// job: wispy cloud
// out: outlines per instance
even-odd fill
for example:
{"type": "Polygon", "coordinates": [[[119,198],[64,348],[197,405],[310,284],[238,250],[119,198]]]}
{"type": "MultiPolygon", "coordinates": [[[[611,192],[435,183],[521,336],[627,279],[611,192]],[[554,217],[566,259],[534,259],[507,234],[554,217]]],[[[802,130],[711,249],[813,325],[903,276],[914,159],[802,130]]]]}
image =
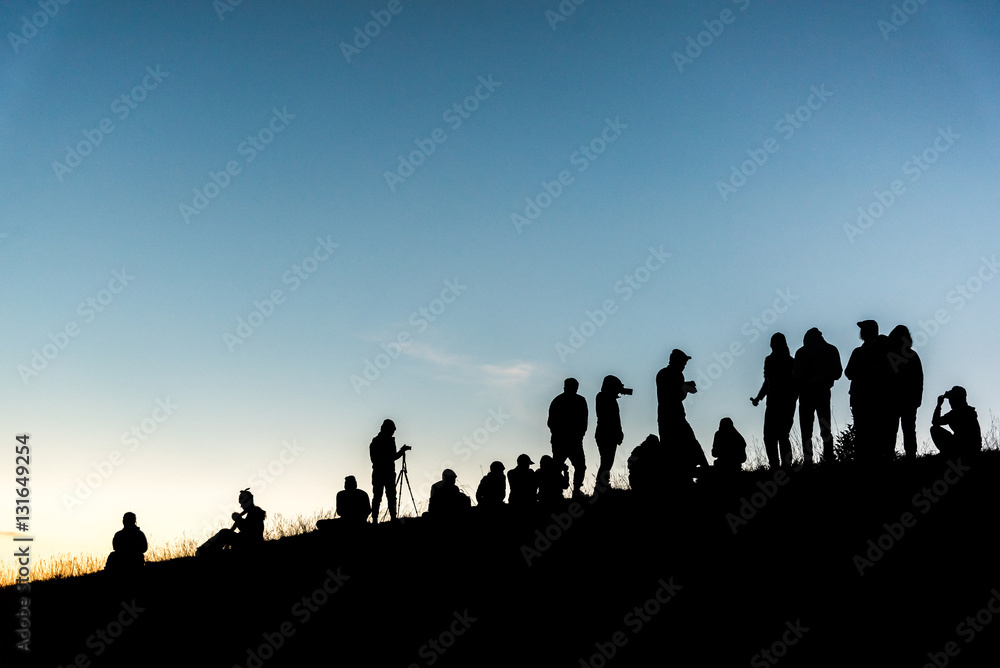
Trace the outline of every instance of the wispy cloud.
{"type": "Polygon", "coordinates": [[[473,356],[452,353],[421,343],[415,343],[406,347],[403,352],[408,356],[425,361],[449,372],[443,378],[460,382],[472,382],[495,386],[513,386],[528,383],[540,370],[533,362],[515,361],[504,364],[478,362],[473,356]]]}

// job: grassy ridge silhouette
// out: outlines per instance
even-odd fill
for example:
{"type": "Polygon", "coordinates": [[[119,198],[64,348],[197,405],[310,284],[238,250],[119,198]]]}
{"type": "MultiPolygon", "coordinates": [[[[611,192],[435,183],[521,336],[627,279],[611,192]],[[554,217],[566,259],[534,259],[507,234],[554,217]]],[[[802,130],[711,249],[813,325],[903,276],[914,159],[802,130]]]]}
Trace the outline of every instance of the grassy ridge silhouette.
{"type": "MultiPolygon", "coordinates": [[[[352,534],[313,532],[267,541],[257,558],[181,558],[147,565],[137,603],[142,613],[106,648],[93,635],[111,629],[135,594],[121,594],[103,574],[38,582],[32,588],[33,659],[40,665],[70,665],[81,654],[96,665],[192,665],[263,668],[310,665],[354,657],[348,665],[423,666],[528,666],[771,665],[759,657],[763,649],[787,652],[779,665],[923,665],[948,642],[961,642],[963,665],[992,665],[973,660],[999,651],[1000,637],[990,629],[967,645],[955,626],[987,605],[1000,573],[992,561],[995,509],[1000,506],[1000,457],[993,434],[981,456],[957,463],[936,455],[873,469],[849,463],[775,472],[762,467],[731,477],[707,476],[689,489],[659,490],[644,498],[635,491],[610,490],[575,514],[569,507],[525,523],[471,516],[448,523],[417,518],[352,534]],[[901,528],[903,513],[915,515],[917,524],[901,528]],[[793,628],[805,635],[783,648],[793,628]],[[732,517],[746,510],[748,521],[735,526],[732,517]],[[662,593],[673,584],[678,588],[668,603],[662,593]],[[340,575],[346,584],[323,591],[340,575]]],[[[13,590],[0,590],[0,607],[13,607],[13,590]]]]}
{"type": "MultiPolygon", "coordinates": [[[[33,563],[31,578],[33,582],[69,578],[100,572],[104,569],[107,554],[76,554],[63,552],[41,558],[33,563]]],[[[271,541],[315,531],[317,520],[334,517],[334,509],[321,509],[311,514],[287,517],[278,512],[269,514],[265,526],[265,540],[271,541]]],[[[192,556],[206,537],[199,539],[184,535],[174,540],[151,545],[145,556],[148,564],[192,556]]],[[[748,441],[747,461],[744,465],[744,472],[760,472],[768,470],[766,453],[762,441],[753,435],[748,441]]],[[[839,463],[854,461],[853,424],[849,424],[835,436],[835,451],[839,463]]],[[[1000,421],[991,411],[989,426],[983,429],[983,450],[1000,450],[1000,421]]],[[[12,586],[16,582],[17,570],[7,560],[0,564],[0,588],[12,586]]],[[[612,487],[621,490],[630,490],[627,469],[623,466],[612,472],[612,487]]],[[[796,465],[803,461],[801,444],[798,428],[793,428],[791,435],[793,460],[796,465]]],[[[416,514],[404,504],[401,517],[419,516],[426,508],[426,501],[417,503],[416,514]]],[[[936,449],[925,440],[919,447],[919,456],[936,455],[936,449]]],[[[583,490],[587,495],[594,493],[592,476],[583,490]]],[[[475,498],[474,490],[464,484],[463,489],[471,498],[475,498]]],[[[388,509],[383,507],[381,521],[388,519],[388,509]]],[[[224,528],[222,524],[215,530],[224,528]]]]}

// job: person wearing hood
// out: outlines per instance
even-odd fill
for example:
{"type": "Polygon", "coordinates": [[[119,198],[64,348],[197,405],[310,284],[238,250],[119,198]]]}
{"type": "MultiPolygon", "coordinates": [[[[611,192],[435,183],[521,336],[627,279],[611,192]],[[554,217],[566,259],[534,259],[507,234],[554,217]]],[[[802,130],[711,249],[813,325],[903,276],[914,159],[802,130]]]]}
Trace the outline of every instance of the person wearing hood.
{"type": "Polygon", "coordinates": [[[794,361],[791,355],[784,335],[779,332],[772,335],[770,342],[772,352],[764,360],[764,380],[757,395],[749,400],[756,407],[762,399],[767,398],[764,420],[763,436],[770,468],[775,469],[779,466],[790,466],[792,461],[791,443],[789,434],[793,423],[797,394],[793,380],[794,361]]]}
{"type": "Polygon", "coordinates": [[[715,458],[714,467],[721,472],[734,473],[742,470],[742,465],[747,459],[746,449],[747,445],[745,439],[735,427],[731,418],[725,417],[720,420],[719,428],[715,435],[711,454],[715,458]]]}
{"type": "Polygon", "coordinates": [[[963,387],[955,386],[938,397],[936,406],[932,419],[930,433],[933,443],[943,455],[950,457],[965,456],[969,457],[981,452],[982,446],[981,430],[976,409],[968,404],[966,391],[963,387]],[[948,399],[951,409],[948,413],[940,415],[944,399],[948,399]],[[944,427],[951,426],[951,432],[944,427]]]}
{"type": "Polygon", "coordinates": [[[831,427],[831,389],[835,382],[841,378],[843,371],[840,355],[838,349],[824,340],[822,333],[818,328],[812,327],[803,336],[803,345],[795,352],[793,371],[793,377],[798,394],[799,418],[804,461],[808,464],[813,462],[813,444],[812,440],[814,417],[818,417],[820,433],[823,445],[823,462],[828,463],[834,461],[834,439],[831,427]]]}

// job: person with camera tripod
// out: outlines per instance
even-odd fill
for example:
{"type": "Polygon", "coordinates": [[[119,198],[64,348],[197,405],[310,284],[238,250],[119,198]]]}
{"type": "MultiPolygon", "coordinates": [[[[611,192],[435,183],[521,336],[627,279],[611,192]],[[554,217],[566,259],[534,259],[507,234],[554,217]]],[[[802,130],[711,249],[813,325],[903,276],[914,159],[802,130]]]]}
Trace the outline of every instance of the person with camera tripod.
{"type": "Polygon", "coordinates": [[[387,418],[382,424],[380,431],[372,440],[370,446],[370,457],[372,464],[372,484],[373,488],[372,509],[372,524],[378,523],[379,509],[384,491],[387,498],[390,521],[396,521],[396,481],[395,460],[401,458],[411,447],[405,444],[397,450],[393,435],[396,429],[394,422],[387,418]]]}

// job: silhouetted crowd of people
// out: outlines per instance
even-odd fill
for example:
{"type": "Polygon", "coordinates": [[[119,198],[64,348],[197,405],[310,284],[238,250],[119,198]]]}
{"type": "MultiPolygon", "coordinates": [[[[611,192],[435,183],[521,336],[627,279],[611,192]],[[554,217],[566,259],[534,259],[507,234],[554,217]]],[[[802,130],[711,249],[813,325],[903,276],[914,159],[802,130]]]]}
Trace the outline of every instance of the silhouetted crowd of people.
{"type": "MultiPolygon", "coordinates": [[[[783,333],[773,333],[763,365],[763,383],[750,401],[755,407],[765,400],[763,440],[770,469],[792,465],[791,433],[797,404],[804,465],[814,464],[813,425],[818,417],[823,463],[835,462],[834,441],[831,425],[831,390],[843,375],[850,381],[850,403],[854,427],[854,458],[862,465],[878,465],[894,460],[897,436],[901,428],[905,459],[912,460],[917,455],[916,414],[923,395],[923,369],[907,327],[899,324],[885,337],[874,320],[857,322],[861,344],[852,351],[846,367],[842,367],[840,353],[815,327],[808,330],[793,357],[783,333]]],[[[507,471],[503,463],[494,460],[475,491],[478,513],[529,513],[557,508],[570,490],[573,497],[581,496],[586,469],[584,440],[589,424],[588,406],[575,378],[565,379],[563,392],[552,400],[547,415],[552,453],[540,456],[537,471],[529,454],[519,454],[515,467],[507,471]]],[[[628,455],[628,485],[638,494],[689,484],[710,469],[706,455],[686,417],[684,401],[697,391],[696,383],[683,377],[690,356],[675,348],[669,355],[668,364],[655,375],[658,434],[650,434],[628,455]]],[[[335,500],[338,519],[320,520],[317,528],[354,530],[377,521],[384,495],[390,521],[397,520],[397,487],[408,483],[405,455],[411,446],[396,447],[394,421],[386,419],[368,447],[372,468],[372,499],[349,475],[335,500]],[[402,458],[402,468],[397,478],[396,461],[402,458]]],[[[929,434],[937,450],[949,456],[972,456],[983,448],[977,410],[968,404],[966,389],[957,385],[938,396],[929,434]],[[943,401],[949,401],[950,410],[942,414],[943,401]]],[[[607,375],[595,399],[596,426],[594,436],[600,456],[595,494],[611,488],[610,470],[624,437],[618,399],[633,394],[616,375],[607,375]]],[[[241,490],[238,499],[243,512],[232,514],[233,527],[219,531],[197,550],[200,556],[230,550],[247,552],[263,543],[265,512],[255,505],[250,490],[241,490]]],[[[141,569],[147,544],[132,512],[123,517],[124,528],[115,535],[106,570],[127,578],[141,569]]],[[[433,519],[452,519],[470,511],[473,502],[458,485],[456,472],[448,468],[431,488],[426,516],[433,519]]],[[[721,419],[711,449],[716,475],[734,475],[747,460],[747,443],[728,416],[721,419]]]]}

